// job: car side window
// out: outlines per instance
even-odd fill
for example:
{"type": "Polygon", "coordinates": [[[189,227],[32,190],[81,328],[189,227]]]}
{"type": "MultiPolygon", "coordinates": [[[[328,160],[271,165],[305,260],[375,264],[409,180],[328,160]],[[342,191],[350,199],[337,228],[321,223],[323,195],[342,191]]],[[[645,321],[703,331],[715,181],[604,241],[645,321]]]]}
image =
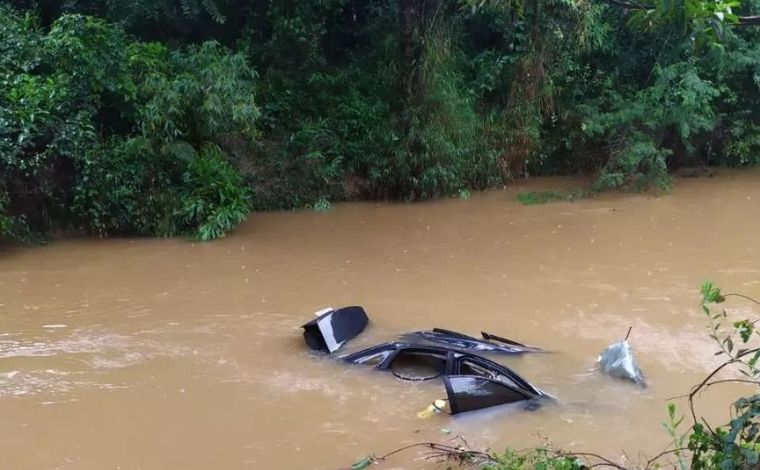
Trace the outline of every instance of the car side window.
{"type": "Polygon", "coordinates": [[[484,365],[469,359],[463,359],[460,364],[459,371],[460,375],[471,375],[494,379],[502,383],[518,388],[520,388],[520,385],[515,383],[510,377],[501,374],[488,368],[484,365]]]}
{"type": "Polygon", "coordinates": [[[459,373],[462,375],[473,375],[488,378],[494,378],[495,374],[486,368],[469,359],[464,359],[460,361],[459,373]]]}

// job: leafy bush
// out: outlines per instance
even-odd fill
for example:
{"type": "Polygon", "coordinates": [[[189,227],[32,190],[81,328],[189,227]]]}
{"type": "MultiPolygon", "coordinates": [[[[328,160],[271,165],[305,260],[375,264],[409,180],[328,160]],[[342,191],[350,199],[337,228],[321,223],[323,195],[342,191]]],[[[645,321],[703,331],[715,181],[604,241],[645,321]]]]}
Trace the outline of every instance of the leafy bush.
{"type": "Polygon", "coordinates": [[[0,7],[0,26],[10,33],[0,38],[0,50],[7,53],[2,59],[0,102],[0,194],[4,195],[2,207],[2,233],[19,238],[29,238],[28,233],[43,233],[52,229],[82,229],[104,235],[115,233],[146,235],[167,235],[185,231],[200,231],[203,239],[217,238],[244,219],[248,206],[245,185],[232,163],[211,154],[209,143],[256,139],[257,133],[255,122],[259,114],[254,98],[255,74],[242,54],[233,54],[213,42],[174,51],[158,44],[136,42],[116,27],[95,18],[68,14],[56,20],[47,32],[39,28],[34,19],[0,7]],[[226,181],[224,189],[214,195],[212,187],[226,181]],[[196,205],[192,215],[180,208],[196,205]]]}
{"type": "Polygon", "coordinates": [[[571,202],[577,200],[592,197],[595,193],[581,189],[574,189],[572,190],[561,190],[559,191],[553,190],[522,192],[517,195],[517,200],[524,205],[529,205],[544,204],[556,201],[567,201],[571,202]]]}
{"type": "Polygon", "coordinates": [[[664,190],[668,190],[670,186],[670,179],[668,175],[666,159],[673,152],[659,147],[647,136],[637,133],[626,141],[618,148],[614,150],[610,159],[602,170],[593,185],[594,189],[599,190],[622,188],[642,190],[653,184],[664,190]]]}
{"type": "Polygon", "coordinates": [[[716,118],[712,102],[721,94],[711,82],[701,77],[693,64],[689,62],[679,62],[666,67],[656,67],[653,71],[654,81],[651,85],[628,96],[610,90],[608,95],[597,100],[597,105],[587,109],[588,119],[584,125],[585,132],[592,137],[603,135],[610,141],[610,157],[604,166],[595,185],[596,189],[625,188],[641,189],[653,184],[663,189],[669,188],[668,160],[677,150],[687,155],[696,149],[692,142],[695,135],[711,131],[716,126],[716,118]],[[599,107],[609,107],[606,111],[600,111],[599,107]]]}
{"type": "Polygon", "coordinates": [[[745,121],[739,121],[729,128],[724,151],[720,161],[724,164],[735,167],[755,165],[760,164],[760,125],[752,124],[747,125],[745,121]]]}
{"type": "MultiPolygon", "coordinates": [[[[668,188],[668,172],[679,167],[709,164],[744,166],[760,163],[760,34],[756,28],[727,28],[710,32],[705,14],[720,28],[726,25],[727,5],[690,5],[680,20],[659,1],[644,2],[654,10],[622,16],[619,3],[543,0],[537,3],[461,0],[422,2],[321,0],[262,2],[235,0],[72,0],[64,2],[5,0],[0,10],[0,188],[6,195],[4,232],[37,233],[74,229],[103,234],[171,234],[190,230],[182,214],[185,175],[206,144],[218,146],[227,164],[240,171],[254,210],[313,206],[319,202],[361,198],[427,199],[505,183],[523,175],[589,172],[598,176],[592,190],[668,188]]],[[[759,9],[758,0],[747,0],[743,10],[759,9]]]]}
{"type": "MultiPolygon", "coordinates": [[[[760,462],[760,393],[738,399],[733,405],[732,418],[728,424],[713,429],[696,420],[696,416],[691,430],[688,434],[688,448],[693,454],[690,468],[697,470],[721,469],[728,470],[740,470],[757,468],[760,462]]],[[[689,401],[692,412],[694,398],[706,388],[728,382],[739,382],[760,385],[760,349],[753,341],[760,337],[760,331],[756,330],[757,319],[743,319],[724,325],[727,316],[726,309],[716,313],[713,308],[725,302],[727,298],[733,297],[760,305],[759,301],[740,294],[723,294],[720,289],[708,281],[702,287],[702,309],[710,321],[711,337],[719,347],[718,355],[726,360],[690,391],[689,401]],[[728,366],[736,367],[743,376],[739,379],[714,380],[715,375],[728,366]]]]}
{"type": "Polygon", "coordinates": [[[247,187],[243,184],[241,176],[228,162],[218,146],[208,144],[203,146],[197,156],[191,160],[184,174],[181,194],[182,206],[180,210],[183,223],[201,240],[208,240],[220,238],[240,224],[247,216],[249,209],[249,196],[247,187]]]}
{"type": "MultiPolygon", "coordinates": [[[[141,85],[140,94],[145,101],[138,110],[140,127],[144,136],[164,144],[180,139],[194,143],[220,139],[231,134],[251,139],[257,136],[255,122],[260,114],[254,100],[254,81],[256,74],[248,65],[242,53],[231,54],[216,43],[207,42],[199,46],[169,54],[160,50],[157,55],[170,63],[169,71],[153,70],[146,74],[144,81],[141,85]]],[[[145,60],[139,57],[132,59],[144,65],[155,66],[152,56],[145,60]]]]}
{"type": "Polygon", "coordinates": [[[11,236],[11,229],[13,222],[13,220],[7,213],[8,195],[4,192],[0,192],[0,237],[5,236],[11,236]]]}
{"type": "Polygon", "coordinates": [[[180,161],[156,152],[148,139],[140,137],[126,139],[114,138],[109,141],[96,145],[77,160],[78,172],[72,189],[73,199],[71,210],[80,228],[102,235],[121,233],[141,235],[169,235],[177,232],[177,225],[172,216],[179,204],[178,176],[180,161]]]}
{"type": "Polygon", "coordinates": [[[489,186],[499,179],[496,152],[487,147],[487,142],[481,136],[485,129],[484,120],[478,115],[475,102],[467,88],[461,65],[464,58],[455,41],[457,31],[450,25],[442,25],[427,38],[420,65],[421,91],[416,107],[411,111],[410,128],[390,163],[379,172],[384,187],[392,189],[390,194],[407,199],[427,199],[445,195],[453,195],[463,188],[489,186]]]}
{"type": "Polygon", "coordinates": [[[529,452],[519,453],[510,449],[506,450],[504,453],[495,455],[495,462],[486,464],[482,468],[490,470],[524,470],[531,469],[554,470],[580,470],[587,468],[584,462],[576,457],[558,455],[545,449],[538,448],[529,452]]]}

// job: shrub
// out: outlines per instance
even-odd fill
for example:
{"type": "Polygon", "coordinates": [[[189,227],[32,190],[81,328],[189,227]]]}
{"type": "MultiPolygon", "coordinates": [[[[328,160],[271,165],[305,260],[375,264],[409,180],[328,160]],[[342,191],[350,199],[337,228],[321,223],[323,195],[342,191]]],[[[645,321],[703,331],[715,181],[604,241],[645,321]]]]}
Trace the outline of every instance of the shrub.
{"type": "Polygon", "coordinates": [[[719,162],[726,165],[735,167],[755,165],[760,164],[760,125],[752,124],[747,124],[747,121],[736,121],[729,129],[723,152],[719,162]]]}
{"type": "MultiPolygon", "coordinates": [[[[195,46],[169,54],[157,51],[170,65],[169,70],[149,70],[140,88],[140,96],[145,100],[138,110],[139,126],[144,136],[163,144],[171,143],[176,139],[197,143],[210,140],[219,141],[223,136],[234,135],[252,139],[257,135],[255,122],[260,114],[254,99],[255,72],[248,65],[242,53],[232,54],[215,42],[207,42],[199,46],[195,46]]],[[[136,61],[142,66],[155,66],[150,57],[136,61]]],[[[141,47],[140,51],[156,53],[141,47]]]]}
{"type": "Polygon", "coordinates": [[[242,54],[234,54],[213,42],[172,51],[160,44],[136,42],[115,26],[93,17],[65,14],[52,23],[48,32],[41,29],[31,15],[22,16],[1,6],[0,27],[9,33],[0,37],[0,51],[4,52],[0,74],[0,185],[0,234],[29,239],[29,233],[44,233],[52,229],[79,229],[100,234],[170,235],[178,232],[199,230],[201,239],[217,238],[244,218],[249,206],[238,169],[209,149],[228,140],[252,141],[257,137],[256,122],[259,112],[254,99],[255,74],[242,54]],[[195,207],[191,215],[186,207],[195,207]]]}
{"type": "Polygon", "coordinates": [[[182,204],[180,215],[185,227],[200,240],[209,240],[219,238],[245,220],[249,210],[249,193],[239,173],[227,162],[220,147],[207,143],[191,161],[184,173],[181,195],[182,204]]]}
{"type": "Polygon", "coordinates": [[[494,152],[489,152],[481,135],[485,124],[476,111],[474,100],[468,92],[461,69],[462,53],[458,49],[455,40],[457,32],[450,26],[441,26],[428,37],[420,64],[421,92],[416,109],[411,110],[410,128],[390,162],[376,173],[384,187],[391,188],[393,195],[408,199],[429,199],[444,195],[454,195],[462,188],[491,184],[499,173],[494,152]]]}
{"type": "Polygon", "coordinates": [[[78,228],[104,236],[110,234],[161,235],[172,235],[178,231],[173,216],[179,205],[178,184],[182,161],[173,156],[158,154],[147,138],[139,137],[126,139],[115,138],[94,147],[77,160],[77,178],[72,189],[73,197],[72,212],[78,228]]]}
{"type": "Polygon", "coordinates": [[[666,158],[673,153],[669,150],[658,147],[651,139],[644,135],[636,133],[628,140],[624,141],[620,147],[613,150],[611,157],[600,173],[593,185],[595,190],[602,190],[620,188],[627,189],[642,190],[654,184],[662,190],[670,190],[670,177],[668,176],[666,158]]]}
{"type": "Polygon", "coordinates": [[[575,457],[558,455],[546,449],[539,448],[528,452],[519,453],[513,450],[509,449],[502,453],[494,456],[494,462],[486,464],[481,468],[489,470],[526,470],[531,469],[554,470],[581,470],[587,467],[583,461],[575,457]]]}
{"type": "Polygon", "coordinates": [[[11,217],[7,213],[8,195],[4,192],[0,192],[0,237],[5,236],[11,236],[11,229],[13,221],[11,217]]]}

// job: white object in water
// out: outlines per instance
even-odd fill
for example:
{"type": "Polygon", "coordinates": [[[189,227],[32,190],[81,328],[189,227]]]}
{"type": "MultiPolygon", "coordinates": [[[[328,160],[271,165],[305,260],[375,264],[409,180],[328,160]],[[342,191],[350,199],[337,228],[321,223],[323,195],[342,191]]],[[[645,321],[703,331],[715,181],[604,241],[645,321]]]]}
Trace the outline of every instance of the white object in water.
{"type": "Polygon", "coordinates": [[[627,340],[623,340],[608,347],[602,352],[598,359],[599,366],[602,372],[613,377],[629,380],[634,382],[642,387],[646,387],[646,381],[633,354],[631,347],[627,340]]]}
{"type": "Polygon", "coordinates": [[[324,314],[333,310],[336,310],[332,307],[328,307],[324,308],[315,312],[314,311],[314,315],[318,317],[324,314]]]}

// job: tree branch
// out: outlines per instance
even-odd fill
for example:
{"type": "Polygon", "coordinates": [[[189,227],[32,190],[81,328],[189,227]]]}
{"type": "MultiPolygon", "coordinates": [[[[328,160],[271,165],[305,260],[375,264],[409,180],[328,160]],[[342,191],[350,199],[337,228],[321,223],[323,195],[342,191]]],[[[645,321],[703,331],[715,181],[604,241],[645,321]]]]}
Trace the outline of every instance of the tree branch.
{"type": "Polygon", "coordinates": [[[716,368],[709,374],[705,378],[702,382],[692,388],[688,396],[689,407],[695,426],[698,422],[694,406],[694,398],[701,390],[705,388],[708,383],[710,383],[711,379],[723,369],[729,365],[738,363],[742,357],[756,353],[760,348],[754,348],[756,349],[747,350],[728,360],[716,368]]]}
{"type": "MultiPolygon", "coordinates": [[[[723,295],[724,298],[731,297],[738,297],[747,300],[756,304],[760,306],[760,301],[754,299],[748,296],[742,294],[734,293],[724,294],[723,295]]],[[[739,17],[741,22],[742,18],[747,19],[754,19],[755,23],[753,24],[760,24],[760,16],[755,16],[751,17],[739,17]]]]}
{"type": "MultiPolygon", "coordinates": [[[[654,9],[654,5],[645,5],[633,0],[602,0],[609,4],[631,10],[645,11],[654,9]]],[[[738,16],[738,22],[735,26],[751,26],[760,25],[760,15],[752,15],[750,16],[738,16]]],[[[732,294],[741,297],[745,297],[738,294],[732,294]]]]}
{"type": "Polygon", "coordinates": [[[744,379],[724,379],[722,380],[718,380],[706,383],[703,389],[706,389],[714,385],[725,383],[742,383],[756,385],[760,385],[760,381],[756,380],[744,379]]]}
{"type": "Polygon", "coordinates": [[[658,466],[652,464],[656,464],[658,460],[667,455],[685,451],[689,450],[687,446],[683,448],[671,449],[667,449],[661,452],[655,456],[649,459],[646,464],[645,469],[656,468],[658,466]]]}

